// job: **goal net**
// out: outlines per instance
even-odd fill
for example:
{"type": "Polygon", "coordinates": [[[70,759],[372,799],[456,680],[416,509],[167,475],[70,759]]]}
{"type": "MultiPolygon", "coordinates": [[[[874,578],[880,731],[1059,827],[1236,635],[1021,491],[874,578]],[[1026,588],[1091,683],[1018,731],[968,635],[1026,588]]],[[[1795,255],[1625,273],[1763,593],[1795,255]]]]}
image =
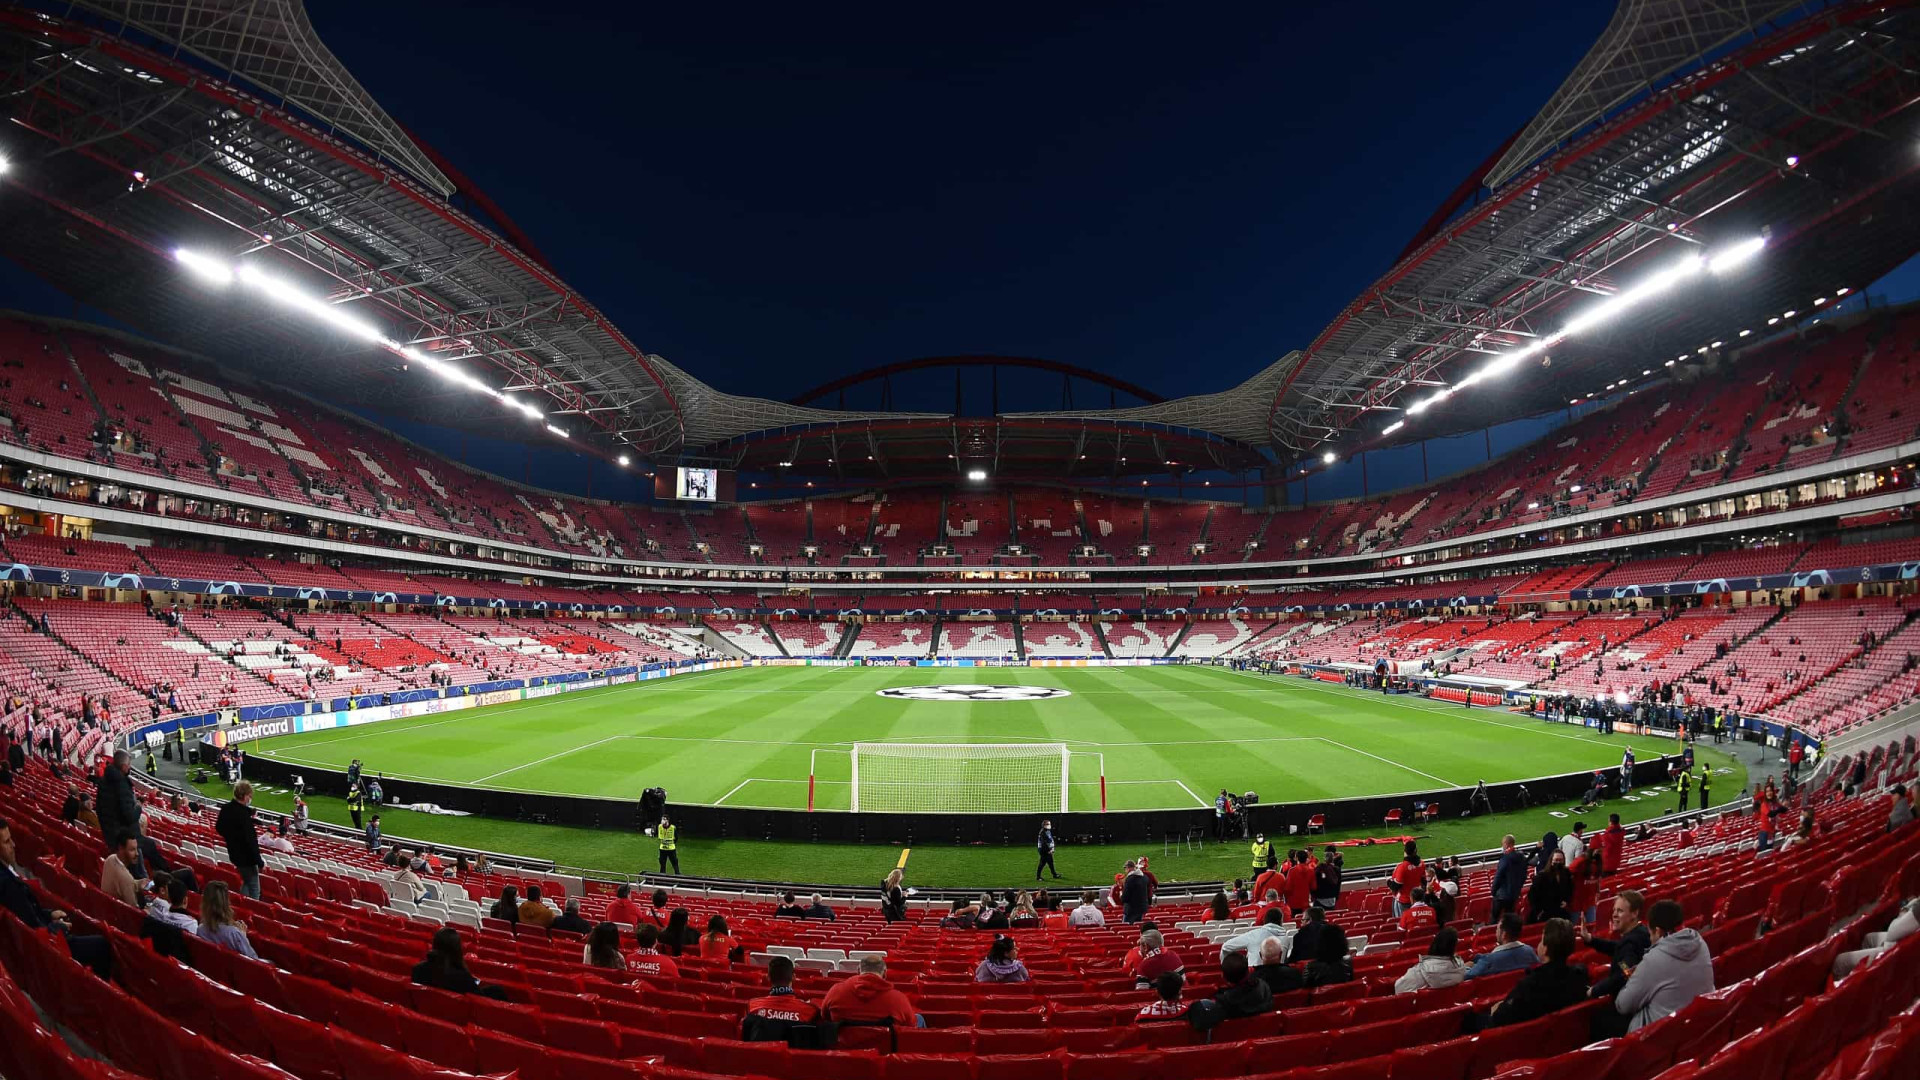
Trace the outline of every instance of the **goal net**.
{"type": "Polygon", "coordinates": [[[851,807],[853,811],[982,813],[1009,812],[1067,812],[1070,755],[1066,744],[929,744],[855,743],[852,750],[851,807]]]}

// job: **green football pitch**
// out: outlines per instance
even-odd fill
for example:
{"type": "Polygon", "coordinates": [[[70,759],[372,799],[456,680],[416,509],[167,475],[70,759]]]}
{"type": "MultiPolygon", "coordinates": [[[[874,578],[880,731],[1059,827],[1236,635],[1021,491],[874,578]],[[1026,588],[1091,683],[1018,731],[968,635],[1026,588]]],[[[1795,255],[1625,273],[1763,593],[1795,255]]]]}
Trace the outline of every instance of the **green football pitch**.
{"type": "MultiPolygon", "coordinates": [[[[1208,806],[1217,790],[1258,791],[1266,802],[1294,802],[1418,791],[1614,767],[1628,744],[1644,759],[1673,749],[1670,740],[1599,735],[1498,710],[1467,710],[1406,696],[1384,696],[1306,680],[1255,676],[1200,665],[1140,668],[748,668],[689,675],[482,709],[284,737],[260,743],[254,752],[294,764],[343,770],[353,758],[386,775],[404,799],[406,779],[529,792],[634,799],[648,785],[668,788],[670,803],[801,809],[806,805],[810,764],[817,769],[816,807],[825,811],[849,807],[852,743],[1065,743],[1072,752],[1070,805],[1097,810],[1102,766],[1110,810],[1208,806]],[[1038,700],[916,700],[882,695],[892,689],[962,683],[1047,688],[1067,693],[1038,700]]],[[[387,832],[436,842],[543,856],[570,865],[634,873],[653,860],[644,836],[508,822],[388,813],[387,832]]],[[[682,833],[688,873],[867,883],[889,856],[848,845],[707,840],[682,833]]],[[[1452,850],[1489,846],[1507,829],[1526,836],[1568,825],[1551,807],[1471,822],[1446,821],[1429,827],[1452,850]]],[[[916,866],[941,865],[956,885],[977,883],[1031,857],[1017,849],[915,850],[916,866]]],[[[1190,878],[1232,876],[1243,855],[1234,844],[1180,864],[1190,878]]],[[[1703,758],[1724,771],[1715,794],[1730,798],[1744,786],[1745,772],[1728,757],[1701,748],[1703,758]]],[[[1630,821],[1656,815],[1670,799],[1646,796],[1607,807],[1630,821]]],[[[313,800],[316,816],[338,820],[333,800],[313,800]]],[[[262,804],[276,810],[282,800],[273,792],[262,804]]]]}

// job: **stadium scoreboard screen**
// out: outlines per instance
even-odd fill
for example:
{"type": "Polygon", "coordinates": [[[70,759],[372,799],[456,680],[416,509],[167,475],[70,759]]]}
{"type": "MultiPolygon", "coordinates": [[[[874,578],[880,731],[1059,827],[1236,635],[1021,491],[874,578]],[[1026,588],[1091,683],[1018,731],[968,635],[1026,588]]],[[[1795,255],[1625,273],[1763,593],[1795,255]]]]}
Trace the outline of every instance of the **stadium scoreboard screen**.
{"type": "Polygon", "coordinates": [[[702,502],[733,502],[736,495],[736,477],[733,471],[691,467],[675,467],[655,472],[655,495],[656,499],[702,502]]]}

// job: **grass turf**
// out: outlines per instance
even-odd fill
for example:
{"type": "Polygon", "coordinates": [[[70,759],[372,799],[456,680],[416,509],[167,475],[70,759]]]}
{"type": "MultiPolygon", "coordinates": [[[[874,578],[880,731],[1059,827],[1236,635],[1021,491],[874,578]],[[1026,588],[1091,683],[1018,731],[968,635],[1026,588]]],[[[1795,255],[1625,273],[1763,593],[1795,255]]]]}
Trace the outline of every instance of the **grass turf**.
{"type": "MultiPolygon", "coordinates": [[[[1622,747],[1632,741],[1643,758],[1671,747],[1662,740],[1601,736],[1500,711],[1462,709],[1406,697],[1384,697],[1296,679],[1267,678],[1202,667],[1090,669],[757,668],[675,678],[474,711],[279,738],[254,750],[289,762],[340,769],[355,757],[388,776],[389,796],[405,797],[408,777],[499,788],[632,799],[647,785],[667,786],[672,802],[803,807],[810,750],[844,750],[851,741],[1057,741],[1104,757],[1111,809],[1190,806],[1223,787],[1290,802],[1462,786],[1617,765],[1622,747]],[[1072,696],[1032,702],[919,702],[877,697],[882,688],[956,682],[1056,687],[1072,696]]],[[[550,857],[563,864],[635,875],[652,868],[653,841],[630,833],[388,810],[382,813],[386,832],[431,842],[550,857]]],[[[863,845],[709,839],[681,832],[682,868],[698,874],[867,885],[893,866],[900,852],[863,845]]],[[[908,862],[911,879],[928,887],[1014,883],[1031,874],[1030,822],[1021,820],[1009,846],[916,846],[908,862]]],[[[1441,821],[1422,830],[1430,854],[1494,846],[1506,831],[1530,837],[1571,823],[1546,806],[1490,818],[1441,821]]],[[[1162,879],[1232,878],[1247,866],[1245,844],[1209,845],[1201,851],[1156,860],[1162,879]]],[[[1142,852],[1116,845],[1088,851],[1065,845],[1057,859],[1071,882],[1107,881],[1119,860],[1142,852]]],[[[821,754],[820,807],[847,805],[846,754],[821,754]]],[[[1097,807],[1097,776],[1088,757],[1075,757],[1071,799],[1076,808],[1097,807]]],[[[1727,798],[1744,788],[1746,770],[1728,756],[1700,747],[1701,758],[1723,769],[1716,790],[1727,798]]],[[[1670,794],[1610,804],[1627,822],[1655,816],[1672,805],[1670,794]]],[[[1393,861],[1394,849],[1349,849],[1350,867],[1393,861]]],[[[338,799],[309,799],[315,817],[343,823],[348,819],[338,799]]],[[[290,796],[266,791],[258,803],[269,811],[290,806],[290,796]]]]}

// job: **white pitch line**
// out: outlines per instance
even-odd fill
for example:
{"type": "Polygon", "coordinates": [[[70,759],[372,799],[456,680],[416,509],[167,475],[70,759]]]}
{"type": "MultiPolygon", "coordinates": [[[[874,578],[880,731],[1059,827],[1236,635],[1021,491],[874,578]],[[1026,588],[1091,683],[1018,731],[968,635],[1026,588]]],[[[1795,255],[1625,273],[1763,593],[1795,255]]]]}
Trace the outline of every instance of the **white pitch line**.
{"type": "Polygon", "coordinates": [[[714,802],[713,806],[719,806],[725,803],[728,799],[751,783],[755,782],[756,778],[748,778],[743,780],[732,789],[714,802]]]}
{"type": "Polygon", "coordinates": [[[539,759],[519,765],[467,782],[471,784],[481,784],[492,779],[551,761],[561,757],[567,756],[625,737],[616,735],[573,747],[539,759]]]}
{"type": "Polygon", "coordinates": [[[1441,777],[1411,767],[1384,757],[1361,750],[1331,739],[1322,738],[1319,740],[1334,746],[1393,766],[1400,769],[1437,781],[1450,788],[1461,786],[1441,777]]]}
{"type": "Polygon", "coordinates": [[[1190,797],[1194,798],[1197,804],[1203,809],[1213,805],[1202,799],[1195,793],[1182,781],[1176,779],[1172,781],[1186,792],[1190,797]]]}

